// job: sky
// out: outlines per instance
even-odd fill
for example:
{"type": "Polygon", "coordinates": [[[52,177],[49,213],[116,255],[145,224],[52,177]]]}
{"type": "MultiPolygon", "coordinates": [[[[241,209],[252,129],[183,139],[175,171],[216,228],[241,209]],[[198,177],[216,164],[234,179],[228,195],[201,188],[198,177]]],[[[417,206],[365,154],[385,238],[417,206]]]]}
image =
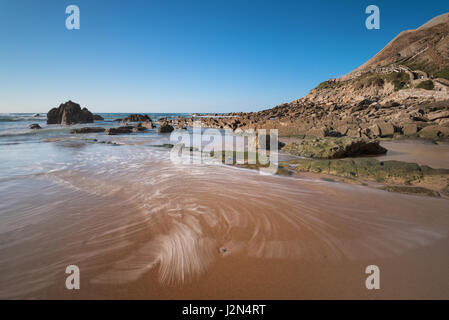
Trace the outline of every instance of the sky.
{"type": "Polygon", "coordinates": [[[350,0],[308,1],[268,0],[129,0],[125,1],[103,0],[0,0],[0,113],[27,112],[45,112],[68,100],[76,101],[93,112],[211,112],[258,111],[300,98],[321,82],[331,77],[340,77],[367,61],[403,30],[415,29],[437,15],[449,12],[449,1],[350,0]],[[377,5],[380,9],[380,30],[368,30],[365,26],[366,15],[365,10],[368,5],[377,5]],[[66,29],[67,5],[77,5],[80,10],[80,30],[66,29]]]}

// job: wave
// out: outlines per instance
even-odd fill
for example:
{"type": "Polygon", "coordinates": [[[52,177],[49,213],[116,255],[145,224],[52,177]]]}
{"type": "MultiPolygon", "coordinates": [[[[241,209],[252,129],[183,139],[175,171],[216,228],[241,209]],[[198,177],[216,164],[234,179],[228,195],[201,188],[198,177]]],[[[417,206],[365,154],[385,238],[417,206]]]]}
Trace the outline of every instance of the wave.
{"type": "Polygon", "coordinates": [[[46,121],[46,117],[42,117],[24,116],[0,116],[0,122],[15,122],[28,121],[32,121],[39,122],[46,121]]]}
{"type": "Polygon", "coordinates": [[[0,137],[10,137],[21,136],[40,135],[52,132],[56,133],[59,132],[69,132],[71,128],[45,128],[37,130],[34,130],[26,128],[20,128],[22,129],[8,130],[0,130],[0,137]]]}

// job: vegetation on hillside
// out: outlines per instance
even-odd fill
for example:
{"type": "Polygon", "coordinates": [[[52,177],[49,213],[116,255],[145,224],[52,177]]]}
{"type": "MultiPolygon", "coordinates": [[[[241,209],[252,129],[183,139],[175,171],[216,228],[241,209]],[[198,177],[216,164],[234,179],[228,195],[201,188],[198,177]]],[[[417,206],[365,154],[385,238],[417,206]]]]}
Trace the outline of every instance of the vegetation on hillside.
{"type": "Polygon", "coordinates": [[[443,78],[449,80],[449,68],[445,68],[435,73],[435,77],[439,78],[443,78]]]}
{"type": "Polygon", "coordinates": [[[358,90],[371,87],[377,87],[381,88],[387,83],[392,83],[394,86],[395,91],[396,91],[410,87],[410,78],[408,74],[404,72],[395,72],[388,74],[384,74],[372,72],[369,72],[364,74],[357,78],[353,79],[349,81],[344,81],[330,82],[326,81],[319,84],[316,88],[317,90],[332,89],[340,87],[345,85],[349,83],[352,83],[355,89],[358,90]]]}
{"type": "Polygon", "coordinates": [[[418,88],[428,90],[432,90],[434,89],[434,85],[432,80],[426,80],[422,82],[417,85],[416,88],[418,88]]]}
{"type": "Polygon", "coordinates": [[[327,89],[331,89],[340,87],[344,85],[345,83],[345,81],[342,81],[334,82],[325,81],[321,83],[315,88],[319,90],[327,89]]]}

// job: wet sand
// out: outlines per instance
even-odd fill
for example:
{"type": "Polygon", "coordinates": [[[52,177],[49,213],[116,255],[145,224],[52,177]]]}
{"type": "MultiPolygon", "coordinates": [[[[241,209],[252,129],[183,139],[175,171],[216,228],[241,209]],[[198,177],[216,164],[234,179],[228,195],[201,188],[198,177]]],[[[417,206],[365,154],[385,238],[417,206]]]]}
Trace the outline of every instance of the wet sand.
{"type": "Polygon", "coordinates": [[[0,180],[0,298],[100,299],[105,298],[146,299],[295,299],[334,298],[449,298],[448,272],[449,268],[449,200],[390,193],[365,187],[324,181],[273,176],[263,176],[254,171],[214,165],[176,165],[169,162],[167,151],[141,147],[124,146],[107,148],[108,152],[73,151],[72,161],[59,167],[52,163],[40,173],[0,180]],[[65,288],[65,267],[72,264],[79,266],[81,273],[81,290],[71,292],[65,288]],[[365,289],[365,267],[372,264],[379,266],[381,273],[381,289],[372,291],[365,289]]]}

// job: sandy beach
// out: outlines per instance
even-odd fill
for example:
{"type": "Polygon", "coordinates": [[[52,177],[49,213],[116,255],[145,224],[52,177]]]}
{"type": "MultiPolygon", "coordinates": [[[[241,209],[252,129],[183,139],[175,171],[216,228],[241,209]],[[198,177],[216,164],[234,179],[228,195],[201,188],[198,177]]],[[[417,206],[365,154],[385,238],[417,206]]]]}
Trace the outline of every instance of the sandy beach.
{"type": "MultiPolygon", "coordinates": [[[[0,229],[0,298],[96,299],[109,298],[142,299],[221,299],[406,298],[449,298],[449,289],[447,285],[449,212],[449,200],[428,197],[397,194],[362,186],[298,177],[264,176],[255,171],[220,165],[175,165],[170,162],[167,150],[130,145],[117,146],[79,146],[69,160],[58,166],[58,161],[46,163],[53,169],[42,168],[44,172],[2,179],[0,183],[0,199],[3,222],[0,229]],[[81,271],[82,289],[68,292],[65,287],[65,267],[72,264],[78,265],[81,271]],[[371,291],[365,288],[365,267],[372,264],[379,266],[382,274],[381,290],[371,291]]],[[[402,150],[403,143],[387,142],[392,150],[402,150]]],[[[61,146],[56,148],[61,154],[74,147],[61,146]]],[[[441,146],[432,145],[436,155],[441,146]]],[[[423,163],[436,160],[423,157],[423,163]]],[[[53,143],[44,143],[41,148],[46,148],[53,143]]],[[[447,150],[443,145],[442,158],[447,150]]]]}

